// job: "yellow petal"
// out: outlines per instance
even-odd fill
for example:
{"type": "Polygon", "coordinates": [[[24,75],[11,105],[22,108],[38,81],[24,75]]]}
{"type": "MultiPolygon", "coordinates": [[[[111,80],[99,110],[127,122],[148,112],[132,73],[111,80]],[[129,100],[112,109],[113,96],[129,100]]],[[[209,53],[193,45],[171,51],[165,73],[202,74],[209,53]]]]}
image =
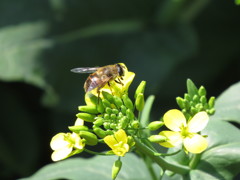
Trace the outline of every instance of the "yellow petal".
{"type": "Polygon", "coordinates": [[[75,122],[74,126],[83,125],[84,125],[84,120],[80,119],[81,118],[77,118],[75,122]]]}
{"type": "Polygon", "coordinates": [[[66,147],[59,149],[53,152],[51,157],[53,161],[57,161],[67,158],[69,154],[70,154],[72,150],[72,146],[66,146],[66,147]]]}
{"type": "Polygon", "coordinates": [[[180,133],[179,132],[167,131],[163,131],[158,134],[164,136],[167,138],[167,142],[159,143],[162,147],[163,146],[169,148],[174,147],[182,143],[182,137],[180,133]]]}
{"type": "Polygon", "coordinates": [[[180,129],[182,126],[186,126],[186,121],[185,117],[182,112],[176,109],[171,109],[173,110],[170,110],[164,114],[163,119],[163,120],[165,124],[170,130],[175,131],[180,131],[180,129]]]}
{"type": "Polygon", "coordinates": [[[206,149],[208,145],[208,143],[206,139],[207,138],[202,137],[201,135],[197,134],[194,133],[192,137],[190,139],[189,137],[185,138],[183,142],[184,146],[186,149],[188,151],[192,153],[200,153],[206,149]]]}
{"type": "Polygon", "coordinates": [[[124,156],[129,150],[129,145],[128,144],[118,143],[120,144],[116,144],[113,150],[114,154],[118,156],[124,156]]]}
{"type": "Polygon", "coordinates": [[[121,142],[125,144],[127,144],[128,139],[126,134],[124,130],[122,129],[118,130],[118,131],[114,133],[114,136],[117,141],[117,142],[121,142]]]}
{"type": "Polygon", "coordinates": [[[69,143],[69,142],[65,140],[65,135],[67,134],[63,133],[59,133],[53,137],[50,143],[50,147],[54,150],[60,149],[68,145],[69,143]]]}
{"type": "Polygon", "coordinates": [[[188,123],[188,128],[189,132],[193,132],[194,133],[199,132],[205,128],[209,120],[209,117],[207,113],[203,111],[204,112],[200,112],[195,115],[188,123]]]}
{"type": "Polygon", "coordinates": [[[112,149],[114,149],[114,145],[118,143],[114,137],[113,135],[109,135],[105,137],[104,138],[104,142],[112,149]]]}

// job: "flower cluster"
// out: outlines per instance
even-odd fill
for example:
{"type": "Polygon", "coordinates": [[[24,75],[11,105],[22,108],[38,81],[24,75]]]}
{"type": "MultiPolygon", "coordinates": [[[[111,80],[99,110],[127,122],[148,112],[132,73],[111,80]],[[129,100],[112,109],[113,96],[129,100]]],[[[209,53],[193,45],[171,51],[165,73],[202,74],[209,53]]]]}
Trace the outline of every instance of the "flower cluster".
{"type": "Polygon", "coordinates": [[[143,96],[145,85],[145,81],[141,82],[135,93],[135,104],[128,96],[128,89],[135,76],[134,72],[129,72],[124,64],[120,63],[124,68],[124,75],[120,83],[113,81],[111,81],[102,88],[101,87],[100,93],[95,89],[85,94],[85,99],[86,105],[82,106],[79,106],[80,113],[77,114],[77,120],[74,126],[68,127],[73,133],[60,133],[52,138],[51,146],[54,151],[52,158],[55,161],[67,158],[86,149],[85,145],[95,146],[99,142],[103,142],[108,145],[111,149],[107,154],[114,154],[118,156],[123,156],[130,151],[134,144],[132,136],[136,134],[140,126],[138,119],[134,115],[135,108],[139,111],[143,110],[144,102],[144,96],[143,96]],[[60,148],[52,146],[52,144],[62,144],[60,148]],[[58,158],[54,158],[56,153],[58,154],[58,158]],[[81,148],[78,146],[78,142],[81,144],[81,148]],[[83,124],[87,122],[87,126],[83,124]]]}
{"type": "MultiPolygon", "coordinates": [[[[157,143],[162,146],[167,148],[178,147],[188,153],[198,154],[202,152],[207,148],[208,144],[206,137],[201,135],[201,131],[206,127],[209,119],[209,115],[214,114],[214,96],[207,102],[205,89],[202,85],[198,90],[191,80],[187,80],[188,93],[182,98],[178,97],[177,102],[182,110],[173,109],[166,112],[161,121],[154,121],[147,124],[147,116],[142,113],[150,110],[149,103],[145,110],[144,91],[146,84],[145,80],[141,82],[136,90],[134,95],[135,101],[133,103],[128,94],[128,89],[135,76],[134,72],[129,72],[123,63],[119,63],[124,69],[124,74],[116,80],[111,80],[103,87],[93,89],[85,94],[85,99],[86,105],[80,106],[78,108],[80,112],[76,115],[77,119],[74,126],[69,126],[70,133],[59,133],[52,138],[50,145],[54,151],[52,155],[53,161],[58,161],[79,153],[83,151],[95,154],[104,155],[117,155],[118,159],[114,164],[112,170],[112,178],[115,179],[121,168],[122,164],[120,157],[124,156],[128,152],[135,150],[141,155],[153,158],[159,155],[151,144],[151,142],[157,143]],[[88,150],[86,146],[94,146],[100,143],[104,143],[111,149],[105,153],[100,153],[88,150]],[[169,130],[164,130],[155,135],[150,135],[150,131],[155,131],[161,128],[164,124],[169,130]],[[145,123],[140,123],[140,119],[144,119],[145,123]],[[147,127],[141,127],[147,125],[147,127]]],[[[163,163],[166,161],[157,160],[156,163],[163,163]]]]}

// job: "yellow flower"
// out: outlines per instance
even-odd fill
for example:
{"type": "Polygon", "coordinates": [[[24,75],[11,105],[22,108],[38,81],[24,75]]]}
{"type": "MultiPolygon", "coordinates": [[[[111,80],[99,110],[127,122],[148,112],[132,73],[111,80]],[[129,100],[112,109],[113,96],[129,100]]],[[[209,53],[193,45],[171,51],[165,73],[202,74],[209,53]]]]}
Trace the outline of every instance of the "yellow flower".
{"type": "Polygon", "coordinates": [[[208,122],[209,118],[206,112],[200,112],[195,115],[192,119],[187,122],[185,117],[183,113],[176,109],[172,109],[174,110],[170,110],[164,114],[163,119],[164,123],[168,128],[173,131],[163,131],[158,134],[167,137],[167,141],[159,144],[161,145],[168,148],[174,147],[182,143],[184,147],[187,152],[196,153],[200,153],[206,149],[208,145],[207,139],[197,133],[199,132],[205,128],[208,122]]]}
{"type": "MultiPolygon", "coordinates": [[[[128,91],[128,89],[133,80],[135,76],[135,73],[129,71],[124,63],[117,63],[120,64],[122,66],[123,66],[124,71],[124,75],[122,76],[120,80],[122,83],[123,84],[118,83],[113,80],[109,82],[110,86],[109,88],[108,82],[104,87],[102,87],[100,91],[104,91],[114,95],[117,96],[122,97],[122,95],[127,93],[128,91]]],[[[87,105],[91,105],[92,103],[89,98],[92,94],[96,96],[98,96],[97,89],[93,89],[90,93],[91,94],[87,93],[85,95],[85,100],[87,105]]],[[[101,92],[100,95],[102,98],[101,92]]]]}
{"type": "Polygon", "coordinates": [[[128,142],[128,138],[124,130],[122,129],[118,130],[118,131],[113,134],[115,135],[109,135],[104,138],[104,142],[111,148],[115,155],[116,154],[118,156],[123,156],[128,152],[130,148],[128,142]]]}
{"type": "Polygon", "coordinates": [[[53,137],[50,143],[51,148],[54,150],[51,157],[53,161],[58,161],[66,158],[78,153],[82,152],[84,148],[85,144],[80,137],[80,136],[75,133],[59,133],[53,137]]]}

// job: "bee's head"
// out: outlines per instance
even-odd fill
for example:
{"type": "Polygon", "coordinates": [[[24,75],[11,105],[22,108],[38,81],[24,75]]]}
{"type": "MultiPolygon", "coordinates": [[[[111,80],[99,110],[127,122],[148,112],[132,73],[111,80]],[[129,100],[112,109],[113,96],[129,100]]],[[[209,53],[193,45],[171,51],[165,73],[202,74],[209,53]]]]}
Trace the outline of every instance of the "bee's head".
{"type": "Polygon", "coordinates": [[[124,76],[124,69],[125,67],[119,64],[116,64],[118,70],[119,76],[124,76]]]}

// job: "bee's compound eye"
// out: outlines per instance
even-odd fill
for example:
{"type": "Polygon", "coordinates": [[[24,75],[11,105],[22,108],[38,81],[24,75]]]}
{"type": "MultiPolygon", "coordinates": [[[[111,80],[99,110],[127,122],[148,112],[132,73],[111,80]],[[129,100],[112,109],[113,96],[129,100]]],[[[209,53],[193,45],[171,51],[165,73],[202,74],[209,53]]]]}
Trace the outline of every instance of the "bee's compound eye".
{"type": "Polygon", "coordinates": [[[123,76],[124,75],[124,71],[122,66],[119,64],[117,64],[117,65],[119,76],[123,76]]]}

